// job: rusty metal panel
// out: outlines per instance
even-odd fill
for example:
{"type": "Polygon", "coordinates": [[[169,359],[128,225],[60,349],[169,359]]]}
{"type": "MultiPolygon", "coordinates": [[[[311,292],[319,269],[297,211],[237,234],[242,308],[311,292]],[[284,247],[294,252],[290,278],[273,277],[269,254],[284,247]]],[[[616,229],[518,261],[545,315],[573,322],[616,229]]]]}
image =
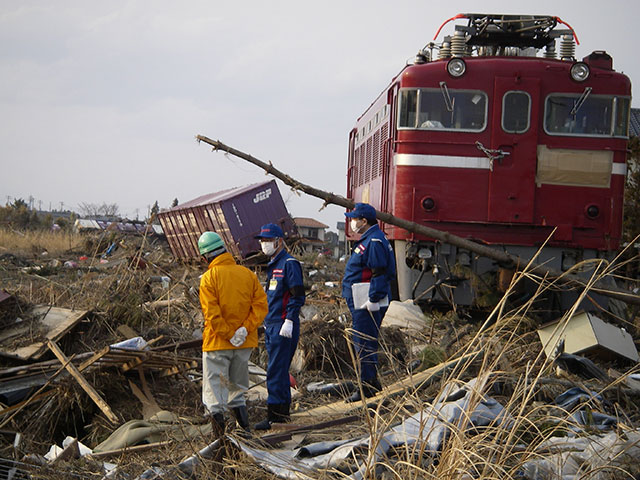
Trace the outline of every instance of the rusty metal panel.
{"type": "Polygon", "coordinates": [[[195,257],[199,256],[199,251],[197,247],[197,241],[201,233],[202,232],[195,231],[195,227],[191,225],[190,219],[188,211],[183,210],[177,217],[182,229],[181,235],[181,239],[183,246],[187,251],[191,252],[191,256],[195,257]]]}
{"type": "Polygon", "coordinates": [[[173,240],[172,245],[173,244],[177,252],[177,258],[189,258],[189,252],[185,251],[180,240],[180,236],[179,227],[175,216],[167,216],[168,219],[172,227],[173,233],[173,240]]]}
{"type": "Polygon", "coordinates": [[[176,239],[176,232],[170,217],[169,215],[159,215],[158,218],[160,222],[168,242],[171,250],[173,254],[176,258],[184,258],[185,256],[180,247],[176,239]]]}

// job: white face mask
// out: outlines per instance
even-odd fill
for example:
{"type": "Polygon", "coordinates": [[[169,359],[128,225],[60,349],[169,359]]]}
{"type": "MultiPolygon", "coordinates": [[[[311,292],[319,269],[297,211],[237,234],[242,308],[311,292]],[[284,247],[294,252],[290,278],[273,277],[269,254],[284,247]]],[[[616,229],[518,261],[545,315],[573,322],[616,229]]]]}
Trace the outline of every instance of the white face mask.
{"type": "Polygon", "coordinates": [[[276,251],[277,250],[276,241],[271,241],[269,242],[261,242],[261,248],[264,254],[268,256],[272,256],[276,251]]]}
{"type": "Polygon", "coordinates": [[[353,218],[353,219],[350,220],[350,226],[351,230],[355,233],[360,233],[360,231],[364,226],[365,224],[358,226],[358,219],[353,218]]]}

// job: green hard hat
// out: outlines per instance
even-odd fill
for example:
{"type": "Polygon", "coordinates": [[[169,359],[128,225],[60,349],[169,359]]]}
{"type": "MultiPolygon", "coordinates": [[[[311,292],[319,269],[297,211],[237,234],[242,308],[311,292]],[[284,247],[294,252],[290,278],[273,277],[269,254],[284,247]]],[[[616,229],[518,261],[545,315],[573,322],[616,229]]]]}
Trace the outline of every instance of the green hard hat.
{"type": "Polygon", "coordinates": [[[201,255],[217,250],[226,248],[220,235],[214,232],[208,231],[202,234],[199,238],[198,243],[198,248],[201,255]]]}

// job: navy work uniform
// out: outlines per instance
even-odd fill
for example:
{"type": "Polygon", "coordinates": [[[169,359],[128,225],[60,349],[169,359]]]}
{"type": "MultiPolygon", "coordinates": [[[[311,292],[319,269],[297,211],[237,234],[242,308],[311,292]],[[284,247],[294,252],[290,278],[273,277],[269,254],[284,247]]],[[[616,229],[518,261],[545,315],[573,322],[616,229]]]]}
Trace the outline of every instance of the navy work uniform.
{"type": "Polygon", "coordinates": [[[268,354],[267,379],[268,399],[266,404],[291,404],[290,388],[289,369],[298,343],[300,329],[299,316],[300,308],[305,304],[305,297],[303,284],[302,269],[299,261],[289,254],[286,250],[282,250],[268,263],[267,278],[267,297],[269,310],[264,322],[265,330],[265,342],[268,354]],[[285,319],[293,320],[293,332],[291,338],[282,337],[279,333],[285,319]]]}
{"type": "MultiPolygon", "coordinates": [[[[369,282],[369,301],[377,303],[386,298],[391,301],[391,282],[396,273],[394,253],[388,240],[377,224],[368,227],[354,247],[346,265],[342,285],[342,295],[345,299],[352,315],[354,333],[352,338],[360,363],[360,376],[365,387],[365,396],[371,396],[381,388],[377,375],[378,355],[377,357],[379,329],[388,306],[382,306],[376,311],[371,311],[366,308],[355,309],[353,300],[352,285],[356,283],[369,282]]],[[[347,217],[356,218],[375,219],[375,210],[369,204],[356,204],[356,208],[351,212],[345,213],[347,217]]],[[[359,392],[356,392],[355,401],[360,398],[359,392]]]]}
{"type": "Polygon", "coordinates": [[[266,292],[268,303],[268,312],[264,321],[265,335],[265,345],[268,353],[267,376],[267,419],[255,425],[256,430],[265,430],[270,428],[272,423],[289,421],[291,397],[289,369],[298,343],[300,331],[299,312],[305,301],[305,295],[301,263],[288,253],[285,248],[282,229],[276,224],[267,224],[261,227],[260,234],[255,237],[260,240],[262,251],[271,258],[267,268],[266,292]]]}

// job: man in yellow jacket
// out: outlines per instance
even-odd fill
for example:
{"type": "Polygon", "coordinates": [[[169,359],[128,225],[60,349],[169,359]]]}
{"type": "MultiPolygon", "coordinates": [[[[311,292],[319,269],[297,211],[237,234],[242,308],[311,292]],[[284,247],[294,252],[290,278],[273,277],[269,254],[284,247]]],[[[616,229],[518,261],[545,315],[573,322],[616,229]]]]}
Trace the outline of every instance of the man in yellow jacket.
{"type": "Polygon", "coordinates": [[[256,275],[245,267],[237,264],[231,254],[227,252],[221,237],[216,232],[205,232],[199,237],[198,246],[200,253],[209,264],[208,269],[201,277],[199,296],[204,318],[204,324],[202,348],[203,374],[202,401],[212,417],[214,426],[221,435],[225,429],[225,411],[231,409],[239,426],[249,432],[249,423],[245,397],[249,382],[248,362],[253,347],[258,347],[258,338],[257,331],[268,311],[267,297],[256,275]]]}

